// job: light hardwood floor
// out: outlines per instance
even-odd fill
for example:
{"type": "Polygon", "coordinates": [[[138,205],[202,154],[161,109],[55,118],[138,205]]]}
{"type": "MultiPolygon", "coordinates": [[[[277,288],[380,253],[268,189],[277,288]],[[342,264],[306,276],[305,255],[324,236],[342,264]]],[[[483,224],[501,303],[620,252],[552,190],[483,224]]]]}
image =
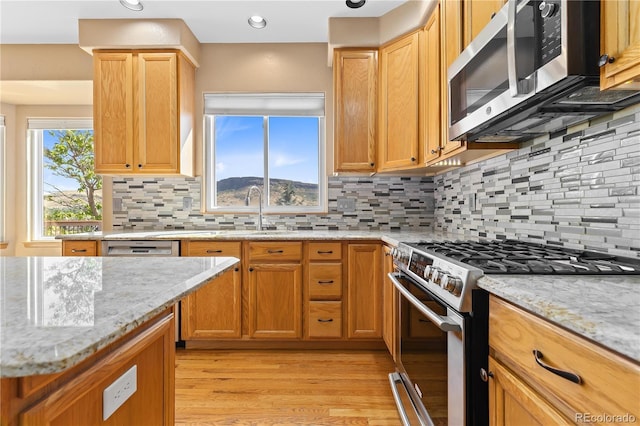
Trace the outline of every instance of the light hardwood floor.
{"type": "Polygon", "coordinates": [[[267,350],[241,350],[229,351],[180,349],[176,354],[176,425],[395,425],[401,424],[390,389],[387,375],[395,369],[389,354],[383,351],[267,350]]]}

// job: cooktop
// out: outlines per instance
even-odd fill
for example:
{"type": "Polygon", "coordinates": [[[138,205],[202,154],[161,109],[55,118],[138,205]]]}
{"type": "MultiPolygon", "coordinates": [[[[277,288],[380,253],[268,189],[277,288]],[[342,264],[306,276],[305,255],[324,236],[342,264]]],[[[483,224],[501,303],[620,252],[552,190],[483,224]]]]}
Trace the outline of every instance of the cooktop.
{"type": "Polygon", "coordinates": [[[506,240],[469,241],[465,240],[447,241],[422,241],[418,243],[408,245],[426,253],[435,253],[441,257],[455,260],[461,263],[481,269],[486,274],[633,274],[640,274],[640,258],[623,257],[595,251],[579,250],[555,246],[506,239],[506,240]]]}

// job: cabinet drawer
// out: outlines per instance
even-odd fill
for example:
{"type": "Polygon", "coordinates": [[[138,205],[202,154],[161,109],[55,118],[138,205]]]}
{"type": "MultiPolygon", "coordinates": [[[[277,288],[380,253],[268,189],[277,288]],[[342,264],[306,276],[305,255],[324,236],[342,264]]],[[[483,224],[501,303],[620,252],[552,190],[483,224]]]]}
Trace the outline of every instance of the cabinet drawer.
{"type": "Polygon", "coordinates": [[[63,256],[98,256],[97,249],[98,245],[96,241],[63,241],[62,247],[63,251],[63,256]]]}
{"type": "Polygon", "coordinates": [[[322,260],[341,260],[342,257],[341,244],[340,242],[310,242],[308,246],[309,254],[309,260],[313,261],[322,260]]]}
{"type": "Polygon", "coordinates": [[[182,246],[183,249],[182,256],[225,256],[241,258],[241,242],[231,242],[227,241],[223,242],[217,241],[185,241],[182,246]]]}
{"type": "Polygon", "coordinates": [[[620,415],[628,413],[640,418],[640,409],[637,398],[637,390],[640,383],[640,366],[614,353],[600,347],[582,338],[551,323],[492,296],[490,300],[489,329],[489,344],[495,351],[495,357],[530,382],[531,386],[538,389],[542,393],[550,393],[566,407],[560,407],[569,418],[574,419],[576,413],[606,413],[612,415],[620,415]],[[549,371],[537,364],[534,354],[534,349],[542,354],[541,362],[553,368],[579,375],[581,383],[575,383],[549,371]]]}
{"type": "Polygon", "coordinates": [[[309,312],[308,317],[309,321],[308,330],[308,336],[311,338],[340,338],[342,335],[342,302],[336,301],[317,301],[313,302],[309,302],[309,312]]]}
{"type": "Polygon", "coordinates": [[[308,293],[310,299],[339,299],[342,295],[342,263],[311,263],[309,266],[308,293]]]}
{"type": "Polygon", "coordinates": [[[272,241],[270,242],[250,242],[248,245],[248,255],[250,263],[258,260],[260,261],[299,261],[302,257],[302,242],[278,242],[272,241]]]}

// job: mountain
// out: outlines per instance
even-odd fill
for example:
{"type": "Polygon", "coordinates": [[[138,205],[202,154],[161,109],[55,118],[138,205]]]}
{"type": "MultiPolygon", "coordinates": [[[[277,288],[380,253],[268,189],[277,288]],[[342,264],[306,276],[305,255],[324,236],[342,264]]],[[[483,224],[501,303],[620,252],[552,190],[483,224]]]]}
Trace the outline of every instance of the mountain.
{"type": "MultiPolygon", "coordinates": [[[[270,179],[271,187],[271,205],[298,205],[305,206],[318,204],[318,184],[308,183],[284,179],[270,179]]],[[[217,183],[217,206],[233,206],[244,205],[247,192],[252,185],[262,188],[263,182],[263,178],[259,177],[233,177],[220,180],[217,183]]],[[[255,193],[252,193],[251,201],[251,205],[256,205],[258,198],[255,193]]]]}

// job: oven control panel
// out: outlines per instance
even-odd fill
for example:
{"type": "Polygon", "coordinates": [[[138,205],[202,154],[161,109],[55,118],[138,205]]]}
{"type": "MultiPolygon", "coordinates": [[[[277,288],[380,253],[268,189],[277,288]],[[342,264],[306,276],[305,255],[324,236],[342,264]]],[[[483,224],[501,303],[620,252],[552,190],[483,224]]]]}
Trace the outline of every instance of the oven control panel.
{"type": "Polygon", "coordinates": [[[407,246],[399,246],[392,254],[396,267],[408,274],[423,287],[454,308],[461,311],[470,311],[470,298],[468,293],[475,287],[477,279],[482,276],[482,272],[463,264],[442,257],[435,253],[426,253],[407,246]]]}

